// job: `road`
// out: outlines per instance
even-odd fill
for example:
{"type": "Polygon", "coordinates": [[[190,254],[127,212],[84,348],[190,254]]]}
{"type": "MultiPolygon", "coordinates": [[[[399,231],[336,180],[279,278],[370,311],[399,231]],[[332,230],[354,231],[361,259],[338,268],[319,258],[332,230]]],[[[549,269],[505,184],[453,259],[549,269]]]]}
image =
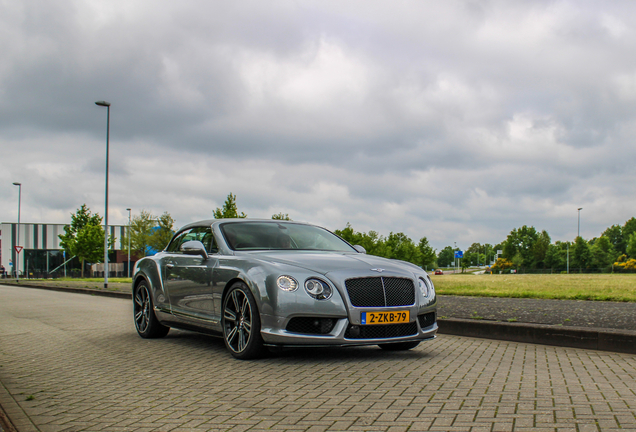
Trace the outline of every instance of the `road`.
{"type": "Polygon", "coordinates": [[[287,351],[264,360],[247,362],[233,360],[219,339],[188,332],[173,331],[163,340],[143,340],[137,336],[131,319],[132,307],[127,300],[0,285],[0,403],[21,432],[42,431],[243,431],[247,430],[332,431],[587,431],[636,430],[636,356],[624,354],[441,335],[437,340],[423,344],[411,352],[391,353],[373,347],[338,349],[314,349],[287,351]]]}

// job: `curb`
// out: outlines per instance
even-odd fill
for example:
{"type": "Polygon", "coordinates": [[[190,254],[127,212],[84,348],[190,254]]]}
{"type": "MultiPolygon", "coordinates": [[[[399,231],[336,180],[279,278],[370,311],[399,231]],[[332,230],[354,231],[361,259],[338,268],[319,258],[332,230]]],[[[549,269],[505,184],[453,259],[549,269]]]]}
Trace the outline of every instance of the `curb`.
{"type": "Polygon", "coordinates": [[[636,354],[636,331],[577,327],[566,327],[550,325],[523,323],[510,323],[450,318],[448,319],[438,319],[438,333],[444,334],[518,342],[576,348],[616,352],[621,353],[636,354]]]}
{"type": "MultiPolygon", "coordinates": [[[[24,283],[5,283],[3,285],[18,287],[41,289],[64,292],[68,292],[93,295],[128,299],[132,299],[132,293],[119,291],[107,291],[96,289],[71,287],[38,285],[34,284],[24,283]]],[[[0,280],[0,285],[3,284],[0,280]]]]}

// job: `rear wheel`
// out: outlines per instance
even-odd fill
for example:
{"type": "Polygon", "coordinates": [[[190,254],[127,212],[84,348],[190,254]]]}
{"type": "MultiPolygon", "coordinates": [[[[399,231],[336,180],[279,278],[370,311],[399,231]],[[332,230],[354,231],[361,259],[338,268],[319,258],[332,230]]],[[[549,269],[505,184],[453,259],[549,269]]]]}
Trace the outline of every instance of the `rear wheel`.
{"type": "Polygon", "coordinates": [[[395,343],[379,344],[379,347],[384,350],[391,351],[398,351],[409,350],[414,348],[418,346],[420,342],[418,341],[413,341],[411,342],[401,342],[395,343]]]}
{"type": "Polygon", "coordinates": [[[228,291],[223,302],[223,307],[222,324],[225,344],[227,348],[235,358],[244,360],[262,357],[266,351],[263,345],[263,340],[260,332],[261,328],[260,318],[256,302],[249,288],[243,282],[236,282],[228,291]]]}
{"type": "Polygon", "coordinates": [[[133,308],[135,325],[138,333],[142,338],[160,338],[166,336],[171,328],[161,324],[158,320],[154,312],[153,304],[148,285],[146,281],[142,281],[135,287],[133,295],[133,308]]]}

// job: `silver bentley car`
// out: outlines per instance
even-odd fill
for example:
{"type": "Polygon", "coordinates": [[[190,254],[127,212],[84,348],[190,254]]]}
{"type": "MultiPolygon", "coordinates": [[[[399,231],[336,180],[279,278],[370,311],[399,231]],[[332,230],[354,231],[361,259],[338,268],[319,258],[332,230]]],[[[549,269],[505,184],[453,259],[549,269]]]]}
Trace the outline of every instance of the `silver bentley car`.
{"type": "Polygon", "coordinates": [[[425,271],[410,263],[367,255],[361,246],[353,246],[329,231],[313,225],[288,221],[243,219],[219,219],[192,223],[180,229],[163,252],[139,260],[135,265],[133,279],[134,322],[139,335],[144,338],[164,337],[171,327],[223,336],[228,351],[237,359],[259,358],[270,347],[339,346],[377,345],[386,350],[409,350],[423,341],[434,338],[437,330],[436,315],[436,296],[433,284],[425,271]]]}

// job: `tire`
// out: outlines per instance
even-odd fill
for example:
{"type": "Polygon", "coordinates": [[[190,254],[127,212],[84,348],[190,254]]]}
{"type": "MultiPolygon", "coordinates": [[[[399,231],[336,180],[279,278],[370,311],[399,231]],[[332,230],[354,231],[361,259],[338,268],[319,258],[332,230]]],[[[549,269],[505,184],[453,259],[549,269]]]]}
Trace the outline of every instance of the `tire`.
{"type": "Polygon", "coordinates": [[[255,300],[249,288],[243,282],[237,282],[231,286],[223,301],[222,320],[223,336],[226,347],[235,358],[243,360],[254,359],[265,356],[266,351],[263,345],[263,340],[260,332],[261,328],[260,316],[258,310],[255,300]]]}
{"type": "Polygon", "coordinates": [[[158,320],[154,312],[153,304],[147,281],[141,281],[135,288],[133,294],[133,312],[136,330],[142,338],[161,338],[166,336],[171,328],[161,324],[158,320]]]}
{"type": "Polygon", "coordinates": [[[420,341],[413,341],[411,342],[402,342],[394,343],[380,344],[378,345],[381,349],[389,351],[403,351],[413,349],[419,345],[420,341]]]}

